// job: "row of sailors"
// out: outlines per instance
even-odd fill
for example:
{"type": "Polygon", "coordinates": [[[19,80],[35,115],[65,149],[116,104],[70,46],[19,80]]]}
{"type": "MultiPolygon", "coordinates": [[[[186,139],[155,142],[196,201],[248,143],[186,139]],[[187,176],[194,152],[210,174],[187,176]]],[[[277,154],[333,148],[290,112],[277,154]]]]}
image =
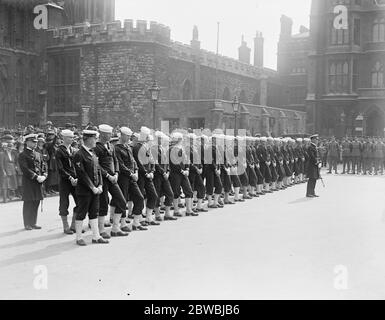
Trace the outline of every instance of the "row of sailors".
{"type": "MultiPolygon", "coordinates": [[[[310,143],[310,139],[238,137],[215,134],[211,137],[174,132],[169,136],[159,131],[153,134],[149,128],[142,127],[139,133],[134,133],[127,127],[121,127],[118,141],[112,142],[112,127],[100,124],[99,128],[89,127],[84,130],[80,148],[75,150],[72,146],[74,134],[69,130],[62,130],[63,144],[58,147],[56,158],[60,176],[59,192],[60,196],[59,210],[65,234],[76,234],[76,243],[81,246],[87,245],[82,236],[83,230],[83,221],[88,215],[94,243],[107,243],[110,237],[125,237],[130,231],[147,230],[148,226],[158,226],[162,220],[174,220],[185,215],[181,211],[181,197],[183,192],[187,216],[198,216],[200,212],[220,208],[280,190],[299,183],[304,183],[309,158],[307,150],[310,143]],[[71,226],[68,222],[70,195],[74,198],[75,204],[71,226]],[[113,221],[110,234],[105,230],[109,225],[109,220],[113,221]],[[208,208],[203,204],[208,199],[208,208]]],[[[24,225],[27,230],[40,229],[36,224],[39,203],[43,198],[41,184],[46,180],[46,173],[34,150],[37,140],[34,134],[25,137],[26,147],[19,160],[25,182],[23,211],[24,225]]]]}

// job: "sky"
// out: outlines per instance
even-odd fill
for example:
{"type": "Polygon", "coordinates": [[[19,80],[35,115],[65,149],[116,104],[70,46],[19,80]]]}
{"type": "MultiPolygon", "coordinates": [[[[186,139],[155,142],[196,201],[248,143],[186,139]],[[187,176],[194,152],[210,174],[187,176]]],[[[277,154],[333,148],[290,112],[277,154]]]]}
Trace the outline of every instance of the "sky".
{"type": "Polygon", "coordinates": [[[280,30],[280,18],[283,13],[293,19],[293,34],[298,33],[300,25],[309,26],[309,21],[311,0],[202,0],[116,0],[116,19],[122,21],[126,19],[154,21],[167,25],[171,28],[171,39],[187,44],[191,42],[193,26],[197,25],[202,48],[216,53],[217,41],[217,22],[220,22],[219,41],[219,53],[237,59],[242,35],[249,46],[252,50],[251,63],[253,62],[253,48],[254,38],[257,30],[262,32],[265,39],[264,60],[265,67],[276,69],[277,59],[277,46],[280,30]]]}

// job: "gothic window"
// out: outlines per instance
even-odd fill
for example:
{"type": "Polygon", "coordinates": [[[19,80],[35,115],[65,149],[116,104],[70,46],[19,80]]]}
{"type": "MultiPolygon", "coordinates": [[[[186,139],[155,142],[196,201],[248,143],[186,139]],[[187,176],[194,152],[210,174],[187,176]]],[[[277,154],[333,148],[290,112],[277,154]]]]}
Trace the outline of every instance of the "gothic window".
{"type": "Polygon", "coordinates": [[[385,20],[384,18],[382,19],[377,19],[374,21],[373,28],[373,42],[384,42],[385,40],[385,20]]]}
{"type": "Polygon", "coordinates": [[[372,77],[372,87],[375,88],[383,88],[384,86],[384,69],[383,65],[379,62],[377,62],[373,68],[371,73],[372,77]]]}
{"type": "Polygon", "coordinates": [[[257,92],[254,96],[253,100],[253,104],[256,105],[260,105],[260,94],[257,92]]]}
{"type": "Polygon", "coordinates": [[[330,43],[333,45],[341,45],[348,44],[349,42],[349,28],[347,29],[336,29],[334,26],[334,20],[331,20],[330,27],[330,43]]]}
{"type": "Polygon", "coordinates": [[[230,101],[231,99],[231,95],[230,91],[228,87],[225,87],[222,98],[225,101],[230,101]]]}
{"type": "Polygon", "coordinates": [[[345,93],[349,92],[349,67],[348,62],[344,61],[331,61],[329,64],[329,92],[334,93],[345,93]]]}
{"type": "Polygon", "coordinates": [[[19,60],[16,65],[16,81],[15,85],[16,91],[16,109],[19,110],[23,110],[24,108],[24,87],[25,89],[24,81],[25,77],[24,72],[24,68],[23,63],[19,60]]]}
{"type": "Polygon", "coordinates": [[[359,45],[360,45],[361,29],[361,23],[360,19],[354,19],[354,44],[359,45]]]}
{"type": "Polygon", "coordinates": [[[182,98],[182,100],[192,100],[192,86],[190,80],[185,80],[183,87],[182,98]]]}
{"type": "Polygon", "coordinates": [[[242,90],[239,97],[239,102],[242,103],[247,103],[247,100],[246,95],[244,90],[242,90]]]}
{"type": "Polygon", "coordinates": [[[68,53],[55,55],[51,56],[49,63],[49,88],[50,110],[53,112],[78,112],[80,103],[79,101],[80,95],[80,74],[79,51],[74,51],[68,53]]]}

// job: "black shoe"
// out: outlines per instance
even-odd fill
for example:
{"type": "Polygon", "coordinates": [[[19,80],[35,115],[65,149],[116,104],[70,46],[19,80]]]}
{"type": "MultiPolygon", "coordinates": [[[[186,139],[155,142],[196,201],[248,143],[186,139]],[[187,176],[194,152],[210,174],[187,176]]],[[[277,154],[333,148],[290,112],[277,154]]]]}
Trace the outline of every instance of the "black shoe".
{"type": "Polygon", "coordinates": [[[148,226],[148,222],[146,221],[141,221],[140,224],[145,227],[148,226]]]}
{"type": "Polygon", "coordinates": [[[204,208],[199,208],[201,209],[197,208],[196,211],[197,212],[208,212],[208,210],[204,208]]]}
{"type": "Polygon", "coordinates": [[[318,198],[320,196],[313,194],[315,195],[311,195],[314,197],[318,198]]]}
{"type": "Polygon", "coordinates": [[[154,219],[159,222],[165,221],[162,219],[163,218],[159,216],[154,219]]]}
{"type": "Polygon", "coordinates": [[[170,216],[165,216],[164,219],[164,221],[174,221],[179,220],[177,218],[170,216]]]}
{"type": "Polygon", "coordinates": [[[175,215],[173,216],[178,217],[183,217],[183,215],[178,212],[173,214],[175,215]]]}
{"type": "Polygon", "coordinates": [[[103,232],[99,235],[104,239],[109,239],[112,237],[110,235],[105,232],[103,232]]]}
{"type": "Polygon", "coordinates": [[[30,226],[25,226],[25,230],[26,230],[30,231],[34,229],[30,226]]]}
{"type": "Polygon", "coordinates": [[[111,231],[111,237],[121,237],[128,236],[129,234],[122,231],[114,232],[111,231]]]}
{"type": "Polygon", "coordinates": [[[143,231],[148,230],[148,229],[140,225],[141,226],[133,226],[133,231],[143,231]]]}
{"type": "Polygon", "coordinates": [[[94,244],[108,244],[109,242],[109,241],[102,238],[97,239],[99,240],[94,240],[93,238],[92,243],[94,244]]]}
{"type": "Polygon", "coordinates": [[[218,207],[218,205],[212,204],[213,205],[209,205],[208,208],[213,209],[217,209],[218,207]]]}
{"type": "Polygon", "coordinates": [[[315,196],[311,195],[306,195],[307,198],[313,198],[315,196]]]}
{"type": "MultiPolygon", "coordinates": [[[[70,228],[70,232],[71,231],[74,233],[72,234],[76,234],[76,229],[74,228],[70,228]]],[[[82,230],[82,233],[85,233],[85,230],[82,230]]]]}
{"type": "Polygon", "coordinates": [[[121,231],[125,232],[129,232],[132,230],[127,226],[124,227],[123,228],[122,226],[121,231]]]}
{"type": "Polygon", "coordinates": [[[152,221],[147,224],[150,226],[158,226],[161,224],[155,221],[152,221]]]}
{"type": "Polygon", "coordinates": [[[32,226],[32,229],[38,230],[43,229],[39,226],[36,225],[32,226]]]}
{"type": "Polygon", "coordinates": [[[199,214],[193,212],[191,213],[187,213],[186,211],[186,216],[191,216],[196,217],[194,216],[199,216],[199,214]]]}
{"type": "Polygon", "coordinates": [[[227,205],[231,205],[236,204],[234,202],[230,201],[226,201],[223,203],[227,205]]]}
{"type": "Polygon", "coordinates": [[[77,240],[76,243],[77,245],[82,246],[86,246],[87,245],[85,241],[82,239],[81,240],[77,240]]]}
{"type": "Polygon", "coordinates": [[[64,234],[68,235],[72,235],[75,233],[70,229],[66,229],[65,231],[64,229],[64,234]]]}

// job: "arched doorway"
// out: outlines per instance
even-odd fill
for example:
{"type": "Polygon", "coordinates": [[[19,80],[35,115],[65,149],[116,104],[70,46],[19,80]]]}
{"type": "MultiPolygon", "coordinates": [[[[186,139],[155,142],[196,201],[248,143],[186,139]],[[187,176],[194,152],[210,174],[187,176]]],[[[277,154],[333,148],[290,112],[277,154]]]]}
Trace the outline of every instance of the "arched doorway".
{"type": "Polygon", "coordinates": [[[373,107],[365,114],[366,122],[366,133],[365,131],[366,136],[376,136],[383,137],[384,135],[385,122],[384,121],[384,112],[382,111],[377,107],[373,107]]]}

